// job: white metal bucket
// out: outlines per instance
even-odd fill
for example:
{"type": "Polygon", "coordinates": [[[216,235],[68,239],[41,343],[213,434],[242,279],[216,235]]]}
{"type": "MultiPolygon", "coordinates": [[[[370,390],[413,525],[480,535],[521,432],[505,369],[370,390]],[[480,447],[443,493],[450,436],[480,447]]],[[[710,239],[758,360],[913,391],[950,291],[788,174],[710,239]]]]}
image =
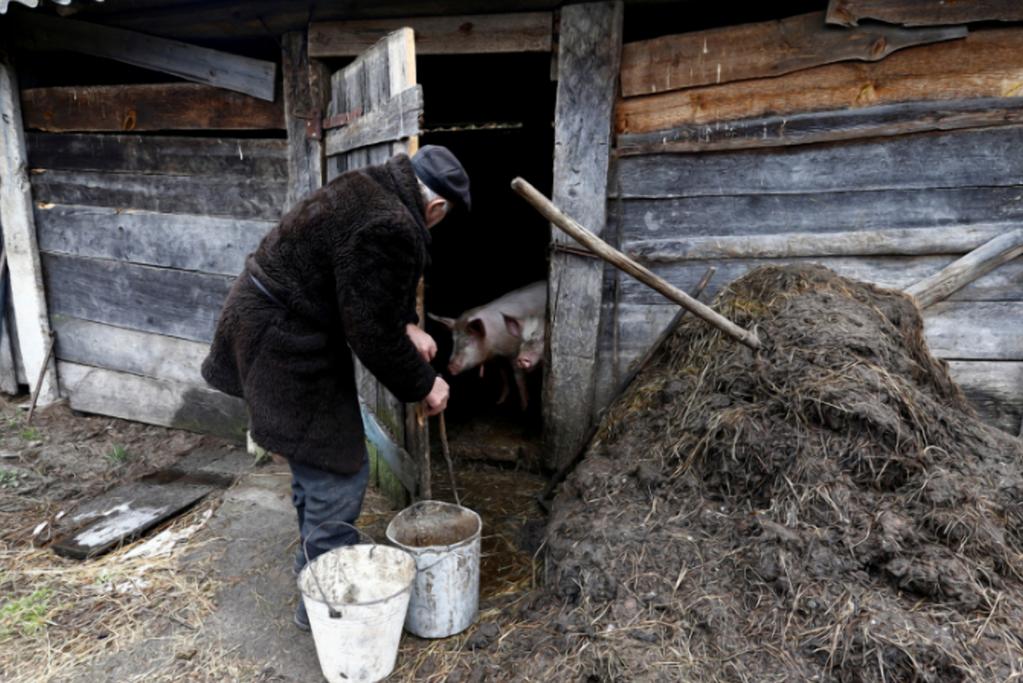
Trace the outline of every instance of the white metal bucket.
{"type": "Polygon", "coordinates": [[[389,541],[413,555],[418,569],[404,626],[412,634],[425,638],[442,638],[456,634],[466,629],[477,619],[479,599],[481,519],[476,512],[461,506],[439,501],[422,501],[403,510],[389,524],[386,533],[389,541]]]}
{"type": "Polygon", "coordinates": [[[298,584],[308,615],[317,654],[323,675],[331,683],[362,681],[378,681],[389,675],[395,665],[402,628],[410,598],[410,591],[416,572],[416,564],[410,554],[398,548],[371,544],[361,544],[341,547],[324,553],[305,566],[298,577],[298,584]]]}

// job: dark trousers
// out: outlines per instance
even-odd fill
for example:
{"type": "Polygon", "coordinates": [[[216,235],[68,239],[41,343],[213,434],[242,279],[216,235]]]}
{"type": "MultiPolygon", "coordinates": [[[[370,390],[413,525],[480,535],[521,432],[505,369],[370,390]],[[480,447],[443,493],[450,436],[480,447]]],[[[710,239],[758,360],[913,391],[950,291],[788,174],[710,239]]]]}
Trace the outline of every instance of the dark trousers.
{"type": "Polygon", "coordinates": [[[306,565],[306,557],[303,545],[308,553],[308,559],[312,560],[331,549],[356,543],[359,535],[351,528],[334,522],[354,524],[360,513],[369,477],[369,459],[365,456],[360,470],[352,475],[341,475],[288,461],[292,474],[292,501],[297,513],[300,535],[302,540],[295,557],[294,568],[296,575],[306,565]]]}

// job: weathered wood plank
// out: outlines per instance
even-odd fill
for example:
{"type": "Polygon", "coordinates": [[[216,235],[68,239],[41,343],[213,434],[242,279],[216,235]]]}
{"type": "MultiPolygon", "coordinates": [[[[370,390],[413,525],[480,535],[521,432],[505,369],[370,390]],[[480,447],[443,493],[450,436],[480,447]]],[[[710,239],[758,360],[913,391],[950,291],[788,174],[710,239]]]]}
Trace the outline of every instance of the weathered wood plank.
{"type": "Polygon", "coordinates": [[[953,378],[960,386],[984,420],[1014,435],[1018,434],[1023,414],[1023,362],[1013,361],[971,361],[951,360],[948,365],[953,378]]]}
{"type": "Polygon", "coordinates": [[[180,477],[176,480],[167,482],[142,480],[121,484],[78,506],[68,515],[54,523],[54,533],[58,536],[50,547],[60,556],[82,559],[95,557],[139,537],[148,530],[192,505],[219,487],[211,481],[198,481],[193,477],[180,477]]]}
{"type": "Polygon", "coordinates": [[[619,135],[617,141],[616,154],[620,156],[661,153],[686,153],[775,147],[893,136],[922,132],[953,130],[1023,123],[1023,98],[983,98],[950,102],[935,101],[901,103],[862,108],[768,116],[741,120],[679,126],[666,131],[619,135]]]}
{"type": "Polygon", "coordinates": [[[420,488],[420,470],[418,462],[403,448],[396,444],[392,437],[377,421],[374,411],[367,408],[365,403],[361,403],[362,415],[367,441],[375,448],[377,456],[383,459],[389,468],[404,486],[413,496],[418,495],[420,488]]]}
{"type": "Polygon", "coordinates": [[[57,335],[56,355],[59,361],[66,361],[159,379],[188,383],[201,386],[205,383],[200,373],[200,368],[209,348],[208,344],[153,333],[143,332],[55,314],[52,322],[57,335]]]}
{"type": "Polygon", "coordinates": [[[247,94],[265,100],[274,101],[276,63],[237,55],[122,29],[35,13],[20,13],[18,17],[18,32],[14,39],[27,48],[39,50],[66,50],[114,60],[173,75],[187,80],[247,94]]]}
{"type": "MultiPolygon", "coordinates": [[[[562,10],[559,39],[553,201],[565,213],[598,235],[605,231],[609,157],[612,137],[609,121],[617,93],[617,77],[620,68],[623,13],[622,2],[595,2],[565,6],[562,10]]],[[[594,405],[594,384],[604,264],[597,260],[578,257],[555,251],[550,260],[548,321],[549,341],[545,365],[544,398],[545,464],[555,468],[572,459],[581,446],[594,415],[601,407],[594,405]]],[[[553,244],[567,244],[572,238],[552,229],[553,244]]]]}
{"type": "Polygon", "coordinates": [[[912,30],[891,26],[875,25],[855,30],[837,29],[825,24],[825,12],[814,12],[782,19],[666,36],[623,45],[621,72],[622,95],[628,97],[676,90],[697,86],[776,76],[821,65],[845,61],[878,61],[903,48],[966,37],[965,27],[912,30]]]}
{"type": "Polygon", "coordinates": [[[239,177],[150,175],[146,174],[48,170],[31,176],[34,200],[53,204],[85,205],[144,210],[166,213],[181,213],[216,216],[231,216],[245,219],[278,220],[286,195],[285,180],[248,179],[239,177]]]}
{"type": "MultiPolygon", "coordinates": [[[[1023,301],[995,302],[941,302],[924,311],[925,336],[931,351],[935,356],[946,359],[975,360],[1023,360],[1023,339],[1012,326],[1007,326],[1004,321],[1017,319],[1023,311],[1023,301]]],[[[619,308],[619,341],[623,359],[627,363],[647,349],[677,312],[678,307],[668,304],[622,304],[619,308]]]]}
{"type": "MultiPolygon", "coordinates": [[[[913,284],[938,272],[958,258],[956,254],[937,254],[922,256],[826,256],[770,259],[703,259],[653,265],[652,269],[680,289],[693,288],[708,266],[718,267],[717,274],[708,289],[708,295],[716,294],[721,287],[759,266],[791,264],[821,264],[846,277],[874,283],[884,287],[903,290],[913,284]]],[[[1010,301],[1023,300],[1023,262],[1014,261],[995,270],[953,294],[951,299],[957,301],[1010,301]]],[[[630,278],[623,278],[620,287],[621,301],[625,303],[660,304],[664,299],[630,278]]]]}
{"type": "Polygon", "coordinates": [[[52,314],[79,318],[140,331],[153,332],[206,343],[211,340],[216,320],[234,278],[131,264],[123,262],[43,254],[43,266],[52,314]]]}
{"type": "Polygon", "coordinates": [[[681,197],[705,195],[735,195],[822,192],[1005,186],[1023,184],[1023,156],[1013,153],[1023,145],[1023,126],[1005,126],[994,128],[918,134],[889,139],[847,142],[833,145],[790,147],[770,151],[752,150],[711,154],[657,155],[627,157],[617,160],[617,185],[611,196],[632,197],[681,197]]]}
{"type": "Polygon", "coordinates": [[[316,58],[356,56],[373,45],[388,33],[406,26],[415,30],[415,50],[420,55],[525,52],[549,52],[552,46],[553,26],[552,12],[526,12],[522,13],[427,17],[410,17],[398,19],[378,19],[329,22],[314,22],[309,25],[309,55],[316,58]]]}
{"type": "Polygon", "coordinates": [[[26,170],[28,166],[15,71],[4,52],[0,51],[0,156],[0,223],[10,276],[11,298],[18,328],[19,354],[28,376],[34,384],[39,376],[43,378],[38,395],[38,404],[46,405],[59,397],[54,363],[46,361],[51,335],[43,278],[32,209],[32,191],[26,170]]]}
{"type": "Polygon", "coordinates": [[[829,233],[864,230],[882,230],[902,228],[931,228],[985,224],[1006,224],[1023,222],[1023,187],[1011,186],[998,188],[938,188],[927,190],[909,190],[730,196],[708,196],[685,198],[613,200],[609,203],[610,221],[620,225],[623,237],[626,242],[681,236],[718,236],[781,233],[829,233]]]}
{"type": "Polygon", "coordinates": [[[244,403],[240,400],[201,386],[150,378],[67,362],[59,362],[58,369],[62,382],[63,393],[69,397],[71,407],[77,410],[147,423],[218,435],[240,441],[244,439],[247,420],[244,403]]]}
{"type": "Polygon", "coordinates": [[[945,359],[993,360],[1023,360],[1023,337],[1015,326],[1005,323],[1019,320],[1023,314],[1023,301],[979,302],[965,302],[949,301],[935,304],[924,310],[925,335],[932,354],[945,359]]]}
{"type": "Polygon", "coordinates": [[[270,102],[211,86],[188,83],[35,88],[22,90],[25,128],[53,132],[92,131],[99,132],[190,130],[271,130],[284,128],[283,110],[279,102],[270,102]]]}
{"type": "Polygon", "coordinates": [[[422,86],[415,85],[376,105],[373,110],[366,113],[344,127],[329,131],[326,136],[326,154],[330,156],[377,144],[402,140],[419,134],[423,110],[423,95],[422,86]]]}
{"type": "Polygon", "coordinates": [[[35,208],[35,215],[40,249],[45,252],[75,256],[110,259],[135,263],[224,275],[235,275],[243,269],[245,256],[254,250],[263,236],[275,226],[275,222],[180,214],[171,214],[101,207],[46,204],[35,208]]]}
{"type": "Polygon", "coordinates": [[[784,258],[818,256],[920,255],[965,253],[1006,232],[1015,229],[1017,224],[977,224],[973,225],[923,228],[869,230],[816,233],[791,233],[727,236],[698,236],[628,241],[623,244],[623,251],[628,255],[647,264],[670,263],[693,259],[754,258],[784,258]]]}
{"type": "Polygon", "coordinates": [[[926,26],[987,21],[1023,21],[1023,6],[1016,0],[971,0],[967,2],[948,2],[944,0],[830,0],[827,11],[827,23],[845,26],[857,26],[861,19],[870,19],[908,26],[926,26]]]}
{"type": "Polygon", "coordinates": [[[1023,79],[1023,31],[1012,29],[972,31],[965,39],[902,50],[877,63],[840,63],[811,68],[778,77],[699,87],[621,100],[616,109],[616,130],[620,133],[641,133],[669,129],[680,126],[786,114],[884,105],[893,103],[1019,96],[1023,79]]]}
{"type": "Polygon", "coordinates": [[[314,87],[314,80],[317,86],[323,81],[313,79],[312,69],[317,67],[311,65],[306,49],[307,42],[305,32],[293,31],[282,37],[282,65],[288,157],[288,191],[285,211],[289,210],[305,195],[319,188],[323,181],[323,148],[320,140],[310,138],[307,132],[307,125],[314,117],[322,117],[326,109],[325,93],[314,87]]]}
{"type": "Polygon", "coordinates": [[[974,249],[939,272],[908,287],[904,291],[915,298],[919,306],[923,309],[949,297],[953,293],[1002,265],[1015,259],[1023,253],[1023,228],[1015,228],[1004,232],[974,249]]]}
{"type": "Polygon", "coordinates": [[[13,341],[9,321],[9,313],[12,308],[9,279],[6,263],[6,259],[2,249],[2,242],[0,242],[0,391],[10,395],[18,394],[18,379],[13,347],[13,341]]]}
{"type": "Polygon", "coordinates": [[[163,136],[31,133],[26,136],[30,166],[34,169],[127,172],[166,175],[210,175],[281,180],[286,177],[286,144],[283,140],[163,136]]]}

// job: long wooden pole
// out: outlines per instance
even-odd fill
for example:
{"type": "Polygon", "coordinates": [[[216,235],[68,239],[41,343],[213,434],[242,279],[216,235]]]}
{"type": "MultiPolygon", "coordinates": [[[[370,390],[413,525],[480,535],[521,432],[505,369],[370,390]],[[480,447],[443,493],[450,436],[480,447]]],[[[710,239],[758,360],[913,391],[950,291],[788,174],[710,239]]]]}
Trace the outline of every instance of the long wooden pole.
{"type": "Polygon", "coordinates": [[[1023,254],[1023,227],[1008,231],[994,238],[950,264],[937,273],[914,284],[904,290],[908,294],[912,295],[921,309],[925,308],[945,299],[955,292],[1003,264],[1008,262],[1023,254]]]}
{"type": "Polygon", "coordinates": [[[694,299],[621,252],[615,249],[563,213],[548,199],[533,186],[519,176],[511,182],[512,188],[552,223],[595,254],[688,310],[731,337],[753,349],[761,349],[761,342],[756,334],[742,328],[704,304],[694,299]]]}

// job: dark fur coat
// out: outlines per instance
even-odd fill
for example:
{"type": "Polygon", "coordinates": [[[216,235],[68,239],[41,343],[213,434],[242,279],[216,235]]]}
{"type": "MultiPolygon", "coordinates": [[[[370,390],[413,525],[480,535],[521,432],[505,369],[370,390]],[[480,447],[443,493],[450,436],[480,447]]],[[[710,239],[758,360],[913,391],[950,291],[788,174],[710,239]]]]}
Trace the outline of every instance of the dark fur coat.
{"type": "Polygon", "coordinates": [[[425,225],[423,200],[408,156],[398,155],[382,165],[345,173],[300,201],[262,241],[231,289],[218,322],[211,349],[201,368],[204,379],[220,391],[246,399],[252,435],[257,444],[297,462],[342,474],[358,471],[366,451],[350,350],[400,401],[420,402],[430,391],[437,374],[418,354],[405,332],[406,323],[417,321],[414,304],[417,284],[427,263],[429,236],[425,225]]]}

